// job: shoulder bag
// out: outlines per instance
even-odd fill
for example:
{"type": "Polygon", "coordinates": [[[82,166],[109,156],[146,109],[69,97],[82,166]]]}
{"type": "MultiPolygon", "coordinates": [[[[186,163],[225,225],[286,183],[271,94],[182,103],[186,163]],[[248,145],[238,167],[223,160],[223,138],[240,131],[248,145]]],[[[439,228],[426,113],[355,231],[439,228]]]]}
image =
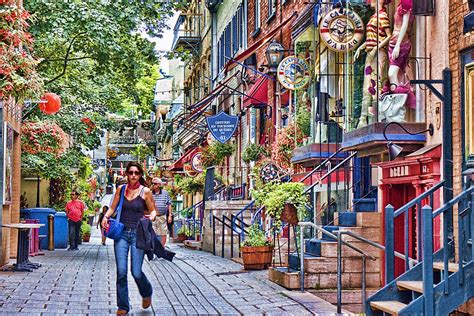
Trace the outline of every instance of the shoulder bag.
{"type": "Polygon", "coordinates": [[[124,198],[125,188],[122,187],[121,190],[120,197],[120,201],[118,206],[116,209],[116,215],[117,213],[116,219],[109,218],[108,221],[108,227],[105,231],[105,236],[109,238],[114,240],[118,240],[121,238],[124,228],[124,227],[123,223],[120,223],[120,220],[123,203],[124,198]]]}

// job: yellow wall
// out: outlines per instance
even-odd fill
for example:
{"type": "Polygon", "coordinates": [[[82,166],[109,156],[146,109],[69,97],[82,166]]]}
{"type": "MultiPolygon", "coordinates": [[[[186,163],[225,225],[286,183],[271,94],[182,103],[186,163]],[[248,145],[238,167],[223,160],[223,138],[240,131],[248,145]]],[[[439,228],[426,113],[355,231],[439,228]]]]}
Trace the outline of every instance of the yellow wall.
{"type": "MultiPolygon", "coordinates": [[[[26,193],[27,202],[29,207],[36,207],[37,193],[37,182],[34,178],[36,177],[22,177],[21,182],[21,194],[26,193]]],[[[40,189],[40,207],[44,207],[49,205],[49,180],[41,180],[40,189]]]]}

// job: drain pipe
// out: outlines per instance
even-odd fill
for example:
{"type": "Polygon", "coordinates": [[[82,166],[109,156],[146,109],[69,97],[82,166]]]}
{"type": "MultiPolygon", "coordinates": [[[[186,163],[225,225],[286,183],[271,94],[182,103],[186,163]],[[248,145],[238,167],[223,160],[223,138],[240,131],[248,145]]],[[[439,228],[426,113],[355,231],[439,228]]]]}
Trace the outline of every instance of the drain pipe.
{"type": "Polygon", "coordinates": [[[300,258],[300,288],[301,292],[304,292],[304,241],[303,226],[300,226],[300,253],[301,251],[300,258]]]}
{"type": "Polygon", "coordinates": [[[214,89],[217,81],[218,67],[218,55],[217,32],[217,8],[213,8],[211,11],[211,46],[212,44],[211,53],[212,58],[211,79],[211,85],[212,89],[214,89]]]}

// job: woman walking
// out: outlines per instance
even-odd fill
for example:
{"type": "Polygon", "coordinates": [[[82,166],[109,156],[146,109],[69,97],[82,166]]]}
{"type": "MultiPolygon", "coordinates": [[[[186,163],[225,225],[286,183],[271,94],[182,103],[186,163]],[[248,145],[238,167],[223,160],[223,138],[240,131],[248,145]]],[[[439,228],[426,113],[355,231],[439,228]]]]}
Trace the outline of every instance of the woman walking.
{"type": "Polygon", "coordinates": [[[104,228],[102,225],[102,221],[105,215],[109,208],[107,205],[104,205],[102,209],[102,211],[99,215],[97,223],[97,227],[98,229],[100,225],[100,229],[102,238],[102,245],[106,246],[106,238],[104,230],[104,228]]]}
{"type": "Polygon", "coordinates": [[[154,208],[154,201],[150,189],[146,187],[146,182],[143,176],[143,169],[141,165],[131,161],[126,168],[127,184],[119,186],[116,192],[110,209],[106,212],[102,221],[102,227],[108,228],[108,220],[114,213],[119,203],[121,192],[125,189],[125,194],[122,207],[120,221],[125,226],[122,237],[114,242],[114,248],[117,270],[117,315],[129,314],[130,308],[128,290],[127,273],[128,257],[129,249],[131,254],[131,273],[138,287],[142,300],[142,307],[146,309],[151,306],[152,287],[149,281],[143,272],[142,267],[144,256],[144,251],[136,248],[136,230],[139,220],[150,210],[150,220],[154,220],[156,216],[154,208]]]}

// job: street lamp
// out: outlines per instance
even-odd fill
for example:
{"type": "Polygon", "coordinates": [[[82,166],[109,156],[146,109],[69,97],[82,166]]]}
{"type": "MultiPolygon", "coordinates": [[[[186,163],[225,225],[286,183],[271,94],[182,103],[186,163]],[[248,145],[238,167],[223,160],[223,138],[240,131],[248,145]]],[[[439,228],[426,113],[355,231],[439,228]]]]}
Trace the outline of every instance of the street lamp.
{"type": "Polygon", "coordinates": [[[268,65],[270,68],[270,72],[276,72],[276,70],[284,55],[284,47],[278,42],[274,39],[273,39],[266,51],[266,56],[268,65]]]}
{"type": "Polygon", "coordinates": [[[431,137],[434,133],[434,128],[433,124],[430,123],[427,129],[421,131],[415,132],[411,132],[406,129],[403,125],[397,122],[391,122],[387,124],[386,124],[383,130],[383,135],[387,143],[388,152],[389,156],[389,160],[393,160],[394,159],[402,152],[403,148],[403,147],[400,146],[395,144],[391,141],[388,140],[386,133],[386,131],[390,125],[395,125],[399,126],[402,130],[411,135],[416,135],[428,132],[431,137]]]}

